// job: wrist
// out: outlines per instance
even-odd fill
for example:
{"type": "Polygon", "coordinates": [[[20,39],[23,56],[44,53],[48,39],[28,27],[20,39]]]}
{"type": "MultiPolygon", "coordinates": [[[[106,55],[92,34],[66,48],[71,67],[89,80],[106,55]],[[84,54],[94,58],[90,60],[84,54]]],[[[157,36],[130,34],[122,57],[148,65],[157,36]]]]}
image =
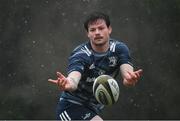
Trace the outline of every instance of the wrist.
{"type": "Polygon", "coordinates": [[[67,77],[68,80],[71,85],[71,89],[69,90],[74,91],[77,89],[77,85],[78,85],[74,79],[75,78],[69,77],[67,77]]]}

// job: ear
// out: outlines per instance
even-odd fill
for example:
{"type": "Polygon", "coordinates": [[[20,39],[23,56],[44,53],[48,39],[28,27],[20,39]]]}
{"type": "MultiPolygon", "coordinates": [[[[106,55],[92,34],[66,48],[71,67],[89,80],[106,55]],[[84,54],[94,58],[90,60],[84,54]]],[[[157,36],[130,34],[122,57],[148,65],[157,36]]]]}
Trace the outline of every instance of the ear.
{"type": "Polygon", "coordinates": [[[87,37],[89,37],[89,32],[87,30],[86,33],[87,37]]]}
{"type": "Polygon", "coordinates": [[[109,34],[113,33],[112,32],[112,27],[110,26],[108,27],[109,31],[109,34]]]}

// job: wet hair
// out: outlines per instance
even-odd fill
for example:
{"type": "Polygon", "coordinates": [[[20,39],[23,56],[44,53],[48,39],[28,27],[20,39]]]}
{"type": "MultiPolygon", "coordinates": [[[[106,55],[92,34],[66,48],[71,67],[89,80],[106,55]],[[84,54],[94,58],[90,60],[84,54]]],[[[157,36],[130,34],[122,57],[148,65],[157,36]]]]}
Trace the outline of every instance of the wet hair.
{"type": "Polygon", "coordinates": [[[84,22],[84,27],[86,30],[87,32],[88,30],[89,25],[93,23],[94,22],[95,22],[99,19],[100,19],[104,20],[108,28],[110,25],[110,20],[108,15],[100,12],[94,12],[92,13],[88,16],[87,17],[84,22]]]}

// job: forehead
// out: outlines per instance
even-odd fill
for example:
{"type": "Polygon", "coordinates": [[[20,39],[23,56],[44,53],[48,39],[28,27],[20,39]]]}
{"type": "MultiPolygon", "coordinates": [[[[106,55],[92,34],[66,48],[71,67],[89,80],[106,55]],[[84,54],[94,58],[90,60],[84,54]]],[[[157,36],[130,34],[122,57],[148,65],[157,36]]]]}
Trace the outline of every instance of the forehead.
{"type": "Polygon", "coordinates": [[[96,19],[98,20],[95,20],[89,23],[88,26],[88,27],[92,27],[102,25],[106,25],[106,24],[105,20],[101,19],[96,19]]]}

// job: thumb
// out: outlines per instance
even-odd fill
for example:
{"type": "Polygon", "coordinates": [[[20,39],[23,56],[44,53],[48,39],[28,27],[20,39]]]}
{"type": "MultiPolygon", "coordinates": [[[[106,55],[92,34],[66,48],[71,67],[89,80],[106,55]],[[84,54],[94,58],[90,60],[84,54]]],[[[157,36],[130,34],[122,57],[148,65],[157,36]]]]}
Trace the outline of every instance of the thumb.
{"type": "Polygon", "coordinates": [[[58,80],[48,79],[48,81],[56,84],[58,83],[58,80]]]}

